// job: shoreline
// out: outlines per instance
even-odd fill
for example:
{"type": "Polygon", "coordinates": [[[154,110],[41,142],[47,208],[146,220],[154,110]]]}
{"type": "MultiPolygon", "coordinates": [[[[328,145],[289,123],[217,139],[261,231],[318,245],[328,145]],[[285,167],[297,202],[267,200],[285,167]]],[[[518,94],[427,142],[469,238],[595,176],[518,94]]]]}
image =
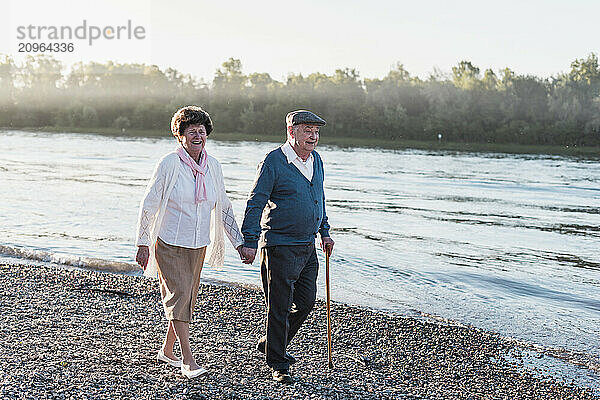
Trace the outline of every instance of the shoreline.
{"type": "Polygon", "coordinates": [[[541,370],[528,368],[526,351],[497,334],[470,327],[422,320],[333,302],[332,307],[334,347],[334,369],[328,372],[324,305],[321,299],[289,348],[299,361],[291,368],[297,382],[289,387],[272,383],[263,356],[254,349],[255,341],[263,334],[265,313],[261,291],[232,283],[202,284],[191,327],[192,347],[199,363],[209,370],[208,376],[189,382],[174,368],[159,364],[154,360],[166,326],[156,282],[142,277],[37,265],[14,265],[2,263],[0,269],[4,324],[0,326],[4,339],[0,356],[0,365],[4,378],[0,383],[2,398],[50,398],[58,395],[94,398],[110,398],[127,393],[127,397],[156,398],[230,398],[234,399],[277,398],[443,399],[504,398],[535,399],[542,398],[599,399],[591,389],[560,381],[541,370]]]}
{"type": "MultiPolygon", "coordinates": [[[[600,147],[587,147],[548,145],[531,145],[504,143],[445,142],[410,140],[357,137],[329,137],[325,135],[319,139],[322,145],[331,145],[346,148],[371,148],[397,150],[412,149],[430,151],[470,152],[517,154],[551,155],[598,158],[600,153],[600,147]]],[[[33,132],[72,133],[134,138],[150,138],[169,137],[171,133],[160,130],[138,130],[130,129],[123,131],[116,128],[98,128],[60,127],[50,126],[48,127],[26,127],[22,128],[0,127],[0,130],[7,130],[33,132]]],[[[222,132],[216,131],[211,139],[219,141],[242,141],[271,142],[278,143],[283,140],[283,136],[247,134],[240,133],[222,132]]]]}

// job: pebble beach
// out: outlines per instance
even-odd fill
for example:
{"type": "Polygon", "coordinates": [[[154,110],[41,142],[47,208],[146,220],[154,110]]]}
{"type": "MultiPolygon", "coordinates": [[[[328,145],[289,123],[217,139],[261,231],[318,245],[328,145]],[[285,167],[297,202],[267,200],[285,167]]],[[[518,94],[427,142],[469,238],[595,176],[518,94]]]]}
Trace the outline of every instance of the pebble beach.
{"type": "Polygon", "coordinates": [[[256,340],[264,334],[265,310],[261,291],[254,288],[232,285],[202,284],[191,327],[191,343],[198,363],[209,370],[209,375],[189,381],[177,369],[156,361],[166,325],[156,281],[141,277],[52,267],[0,264],[0,300],[2,309],[0,367],[0,397],[4,399],[104,399],[125,398],[148,399],[518,399],[599,399],[597,393],[527,368],[520,361],[524,350],[514,343],[493,333],[470,327],[396,315],[338,303],[332,303],[334,369],[327,368],[326,316],[324,303],[320,299],[288,350],[299,360],[291,369],[295,384],[283,385],[272,382],[263,355],[255,350],[256,340]]]}

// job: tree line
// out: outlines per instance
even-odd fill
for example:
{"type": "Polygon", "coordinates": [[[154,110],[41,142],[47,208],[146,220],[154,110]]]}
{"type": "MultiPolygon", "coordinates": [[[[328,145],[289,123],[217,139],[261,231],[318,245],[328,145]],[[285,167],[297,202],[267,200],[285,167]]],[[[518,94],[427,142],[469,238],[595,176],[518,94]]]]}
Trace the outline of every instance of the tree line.
{"type": "Polygon", "coordinates": [[[597,55],[592,55],[571,62],[569,71],[547,78],[517,74],[508,68],[495,72],[488,68],[483,72],[469,61],[462,61],[452,68],[452,74],[432,73],[426,80],[413,76],[400,64],[395,65],[383,79],[361,78],[355,69],[337,69],[333,75],[314,73],[307,76],[291,73],[285,82],[276,81],[267,73],[243,74],[240,60],[229,58],[216,72],[212,82],[206,82],[171,68],[162,70],[155,65],[107,63],[78,63],[68,69],[59,61],[47,55],[29,56],[19,65],[6,55],[0,56],[0,126],[15,128],[52,126],[61,127],[169,130],[171,115],[182,105],[199,104],[212,114],[216,131],[280,136],[284,130],[284,115],[293,109],[304,108],[313,110],[329,121],[322,134],[344,137],[367,137],[394,140],[438,140],[439,133],[446,141],[461,142],[600,146],[600,71],[597,55]]]}

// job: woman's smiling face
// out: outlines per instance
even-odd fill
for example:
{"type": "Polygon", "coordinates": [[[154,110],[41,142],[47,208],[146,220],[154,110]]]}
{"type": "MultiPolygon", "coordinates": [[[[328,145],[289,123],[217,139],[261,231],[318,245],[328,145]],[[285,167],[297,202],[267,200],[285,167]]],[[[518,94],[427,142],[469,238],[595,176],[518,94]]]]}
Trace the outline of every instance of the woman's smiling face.
{"type": "Polygon", "coordinates": [[[180,137],[181,146],[189,152],[187,153],[198,153],[202,151],[205,145],[207,137],[206,129],[204,125],[200,124],[194,124],[188,126],[180,137]]]}

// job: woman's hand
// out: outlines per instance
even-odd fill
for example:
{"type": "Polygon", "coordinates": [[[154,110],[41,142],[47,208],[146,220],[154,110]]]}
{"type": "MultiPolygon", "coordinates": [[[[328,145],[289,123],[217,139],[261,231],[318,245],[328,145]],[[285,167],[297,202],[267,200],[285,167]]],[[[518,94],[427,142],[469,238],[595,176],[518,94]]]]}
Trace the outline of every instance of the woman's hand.
{"type": "Polygon", "coordinates": [[[241,261],[245,261],[245,258],[243,252],[242,254],[242,250],[243,246],[241,245],[240,245],[235,249],[238,251],[241,261]]]}
{"type": "Polygon", "coordinates": [[[148,246],[140,245],[139,247],[138,245],[138,250],[136,256],[136,262],[139,264],[143,271],[145,271],[146,267],[147,267],[150,253],[149,248],[148,246]]]}

